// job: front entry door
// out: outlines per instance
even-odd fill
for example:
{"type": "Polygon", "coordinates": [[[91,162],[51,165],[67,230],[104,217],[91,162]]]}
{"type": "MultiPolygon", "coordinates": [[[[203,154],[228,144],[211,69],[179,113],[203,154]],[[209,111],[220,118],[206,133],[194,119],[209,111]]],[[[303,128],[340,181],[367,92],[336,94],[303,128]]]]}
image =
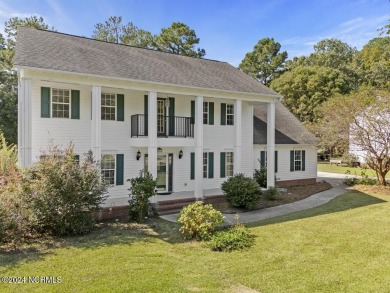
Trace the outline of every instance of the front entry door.
{"type": "Polygon", "coordinates": [[[167,162],[168,157],[167,154],[158,154],[157,161],[157,191],[160,192],[167,192],[168,182],[168,160],[167,162]]]}

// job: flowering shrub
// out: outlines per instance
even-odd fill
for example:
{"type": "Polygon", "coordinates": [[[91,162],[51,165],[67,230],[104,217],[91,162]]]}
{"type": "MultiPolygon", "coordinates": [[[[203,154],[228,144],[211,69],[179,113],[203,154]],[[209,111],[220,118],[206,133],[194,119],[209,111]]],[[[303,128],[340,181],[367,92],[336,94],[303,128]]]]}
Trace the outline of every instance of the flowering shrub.
{"type": "Polygon", "coordinates": [[[224,219],[221,212],[216,210],[209,204],[204,204],[201,200],[184,207],[179,214],[178,221],[181,225],[179,230],[184,236],[187,239],[206,240],[210,238],[215,229],[217,225],[223,223],[224,219]]]}

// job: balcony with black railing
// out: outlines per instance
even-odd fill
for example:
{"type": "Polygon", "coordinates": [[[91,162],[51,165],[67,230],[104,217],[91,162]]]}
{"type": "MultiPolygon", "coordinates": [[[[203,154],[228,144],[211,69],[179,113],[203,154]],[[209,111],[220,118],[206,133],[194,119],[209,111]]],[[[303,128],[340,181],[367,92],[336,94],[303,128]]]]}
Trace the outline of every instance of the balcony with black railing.
{"type": "MultiPolygon", "coordinates": [[[[192,117],[169,116],[157,115],[157,137],[175,137],[194,138],[194,122],[192,117]]],[[[148,115],[141,114],[131,115],[131,137],[148,137],[148,115]]]]}

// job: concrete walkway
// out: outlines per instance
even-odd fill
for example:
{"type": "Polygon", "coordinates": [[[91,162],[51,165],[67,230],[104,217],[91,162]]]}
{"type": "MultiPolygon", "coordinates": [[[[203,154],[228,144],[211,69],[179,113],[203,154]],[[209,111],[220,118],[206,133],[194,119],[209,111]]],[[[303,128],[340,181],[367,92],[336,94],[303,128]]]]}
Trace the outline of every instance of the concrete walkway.
{"type": "MultiPolygon", "coordinates": [[[[345,174],[339,174],[322,172],[318,172],[317,177],[317,181],[325,180],[331,184],[334,188],[321,192],[320,192],[302,200],[288,204],[243,213],[239,213],[239,222],[246,223],[253,222],[287,214],[298,211],[306,210],[326,203],[332,199],[346,192],[347,186],[342,183],[346,176],[345,174]]],[[[232,224],[236,223],[235,214],[223,214],[225,217],[225,222],[228,224],[232,224]]],[[[161,216],[161,218],[176,223],[179,213],[161,216]]]]}

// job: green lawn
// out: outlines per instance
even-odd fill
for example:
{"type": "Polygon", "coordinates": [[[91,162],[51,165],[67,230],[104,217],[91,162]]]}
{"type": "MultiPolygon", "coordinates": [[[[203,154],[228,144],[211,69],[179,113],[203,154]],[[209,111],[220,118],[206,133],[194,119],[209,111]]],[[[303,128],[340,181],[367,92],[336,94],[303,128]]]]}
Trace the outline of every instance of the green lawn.
{"type": "MultiPolygon", "coordinates": [[[[327,163],[321,163],[317,164],[317,169],[318,171],[334,173],[338,173],[345,174],[348,170],[353,174],[360,175],[363,170],[362,168],[356,168],[350,167],[338,166],[334,164],[331,165],[327,163]]],[[[376,177],[375,171],[371,169],[366,169],[366,174],[371,177],[376,177]]],[[[390,171],[386,176],[386,178],[390,178],[390,171]]]]}
{"type": "Polygon", "coordinates": [[[247,251],[230,253],[212,252],[201,243],[195,242],[184,242],[178,237],[176,225],[162,220],[156,220],[144,226],[138,225],[115,224],[103,226],[88,236],[67,238],[46,243],[45,247],[33,246],[18,253],[6,252],[0,253],[0,276],[61,276],[61,284],[0,284],[0,292],[200,292],[251,292],[244,290],[249,288],[262,292],[388,292],[390,287],[390,194],[373,196],[369,190],[364,193],[353,191],[345,194],[320,207],[251,224],[250,229],[256,236],[256,245],[247,251]]]}

